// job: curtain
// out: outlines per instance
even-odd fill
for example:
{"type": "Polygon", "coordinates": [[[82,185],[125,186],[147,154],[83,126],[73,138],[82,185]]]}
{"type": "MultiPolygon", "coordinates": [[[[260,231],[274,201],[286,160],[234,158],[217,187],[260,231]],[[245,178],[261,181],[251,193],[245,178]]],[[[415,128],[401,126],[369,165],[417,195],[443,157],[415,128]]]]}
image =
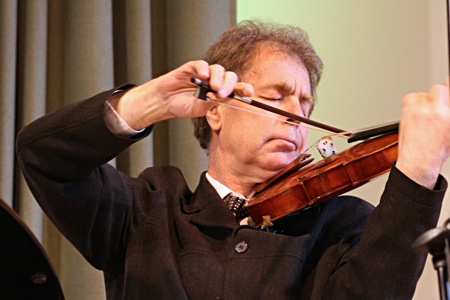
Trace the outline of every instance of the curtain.
{"type": "MultiPolygon", "coordinates": [[[[30,192],[16,164],[14,153],[15,136],[21,128],[37,118],[62,106],[84,99],[102,91],[127,82],[138,84],[165,73],[187,61],[202,58],[208,46],[215,42],[222,32],[236,22],[236,0],[96,0],[0,0],[0,197],[17,212],[44,247],[59,279],[66,299],[105,299],[102,273],[90,266],[58,232],[45,217],[30,192]]],[[[195,188],[200,174],[207,168],[207,156],[192,136],[192,127],[189,120],[170,120],[156,125],[153,135],[137,143],[110,163],[122,171],[134,177],[147,166],[170,164],[179,167],[184,173],[191,188],[195,188]]]]}

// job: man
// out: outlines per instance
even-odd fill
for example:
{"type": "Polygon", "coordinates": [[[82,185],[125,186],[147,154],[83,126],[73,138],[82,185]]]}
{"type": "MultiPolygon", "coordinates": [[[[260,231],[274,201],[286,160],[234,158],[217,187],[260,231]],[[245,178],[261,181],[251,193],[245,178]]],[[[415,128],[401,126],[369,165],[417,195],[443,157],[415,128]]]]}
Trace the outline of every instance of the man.
{"type": "Polygon", "coordinates": [[[285,167],[306,149],[306,129],[293,125],[286,117],[267,118],[197,99],[193,96],[196,86],[189,82],[192,76],[207,82],[216,93],[208,93],[210,99],[242,107],[246,105],[226,98],[232,92],[253,98],[286,111],[308,117],[314,105],[315,89],[319,81],[322,65],[304,33],[299,29],[262,23],[249,22],[230,28],[210,50],[205,61],[190,62],[167,74],[136,87],[125,86],[113,91],[108,91],[45,116],[23,130],[18,136],[17,151],[23,172],[37,200],[54,223],[92,265],[104,271],[108,298],[140,299],[144,298],[189,299],[314,299],[323,298],[362,299],[411,298],[426,257],[413,252],[410,245],[420,234],[435,226],[447,183],[438,173],[450,150],[450,120],[448,87],[434,85],[428,93],[411,94],[405,97],[400,133],[398,161],[392,169],[379,206],[375,210],[363,200],[347,196],[333,199],[281,219],[268,232],[249,226],[236,219],[222,199],[229,193],[251,198],[256,185],[266,181],[285,167]],[[153,124],[174,117],[195,118],[196,134],[202,146],[209,150],[210,164],[194,194],[189,190],[180,171],[172,167],[147,168],[137,179],[125,176],[106,163],[135,141],[149,134],[153,124]],[[435,154],[424,157],[423,152],[435,154]]]}

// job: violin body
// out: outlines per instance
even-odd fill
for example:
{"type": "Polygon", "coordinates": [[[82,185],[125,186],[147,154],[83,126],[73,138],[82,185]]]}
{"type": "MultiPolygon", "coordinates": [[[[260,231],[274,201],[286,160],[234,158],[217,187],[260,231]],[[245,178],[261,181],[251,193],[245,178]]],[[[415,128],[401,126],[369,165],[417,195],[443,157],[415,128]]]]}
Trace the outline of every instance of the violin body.
{"type": "Polygon", "coordinates": [[[248,201],[246,208],[251,218],[256,225],[264,224],[263,218],[273,221],[322,201],[330,199],[360,186],[372,179],[389,171],[393,163],[398,159],[398,133],[393,133],[362,142],[342,152],[311,165],[307,166],[271,181],[269,185],[265,184],[258,189],[254,197],[248,201]]]}

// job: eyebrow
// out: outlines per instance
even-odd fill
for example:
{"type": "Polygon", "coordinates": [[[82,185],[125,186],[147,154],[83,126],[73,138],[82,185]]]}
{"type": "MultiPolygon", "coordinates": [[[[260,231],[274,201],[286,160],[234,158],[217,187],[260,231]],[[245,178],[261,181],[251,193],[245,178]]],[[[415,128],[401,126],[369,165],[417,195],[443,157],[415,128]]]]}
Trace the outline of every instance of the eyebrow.
{"type": "Polygon", "coordinates": [[[292,94],[294,89],[294,87],[289,84],[285,82],[282,83],[280,82],[281,83],[271,84],[262,88],[261,90],[263,91],[272,90],[276,90],[283,93],[287,93],[292,94]]]}

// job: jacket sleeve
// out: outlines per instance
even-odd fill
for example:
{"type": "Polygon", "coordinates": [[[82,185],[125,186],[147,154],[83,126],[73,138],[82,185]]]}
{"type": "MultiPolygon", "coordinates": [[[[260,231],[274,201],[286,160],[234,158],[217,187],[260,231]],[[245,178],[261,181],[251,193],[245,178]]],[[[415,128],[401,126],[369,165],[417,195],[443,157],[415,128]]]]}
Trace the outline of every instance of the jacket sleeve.
{"type": "Polygon", "coordinates": [[[137,140],[149,134],[152,128],[147,129],[133,139],[121,138],[111,133],[104,122],[105,108],[105,101],[112,97],[113,89],[97,95],[89,99],[66,106],[35,121],[21,130],[17,137],[16,150],[19,163],[25,178],[34,196],[46,214],[58,228],[95,268],[104,269],[108,261],[118,255],[124,255],[124,247],[131,218],[133,186],[145,185],[137,179],[128,178],[107,163],[137,140]]]}
{"type": "Polygon", "coordinates": [[[355,299],[409,299],[413,297],[417,282],[422,273],[426,258],[426,254],[417,254],[412,248],[413,242],[424,232],[436,226],[439,216],[443,197],[447,188],[447,182],[443,177],[439,177],[434,191],[418,185],[403,174],[393,166],[379,204],[370,216],[364,230],[359,243],[345,254],[338,267],[330,278],[323,295],[325,299],[333,298],[340,299],[340,297],[355,299]]]}

